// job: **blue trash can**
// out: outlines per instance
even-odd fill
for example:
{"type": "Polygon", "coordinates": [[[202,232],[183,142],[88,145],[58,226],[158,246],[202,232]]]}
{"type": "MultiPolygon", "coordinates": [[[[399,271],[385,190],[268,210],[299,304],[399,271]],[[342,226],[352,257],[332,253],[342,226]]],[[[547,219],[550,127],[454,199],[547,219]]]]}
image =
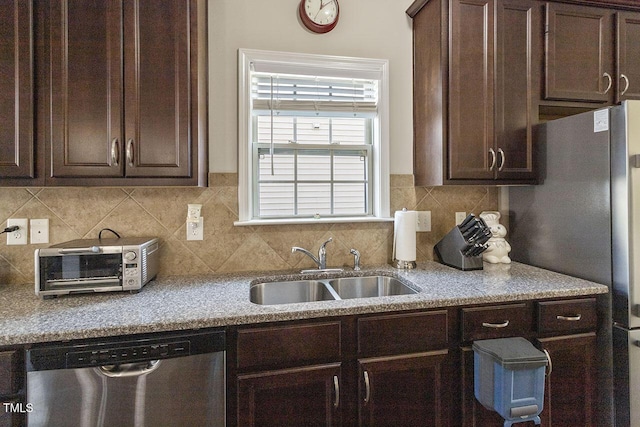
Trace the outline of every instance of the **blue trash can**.
{"type": "Polygon", "coordinates": [[[473,345],[474,357],[474,393],[477,400],[486,408],[497,412],[505,419],[504,427],[508,427],[515,423],[533,421],[538,426],[541,421],[539,415],[543,408],[545,371],[547,360],[546,354],[536,348],[527,340],[521,337],[474,341],[473,345]]]}

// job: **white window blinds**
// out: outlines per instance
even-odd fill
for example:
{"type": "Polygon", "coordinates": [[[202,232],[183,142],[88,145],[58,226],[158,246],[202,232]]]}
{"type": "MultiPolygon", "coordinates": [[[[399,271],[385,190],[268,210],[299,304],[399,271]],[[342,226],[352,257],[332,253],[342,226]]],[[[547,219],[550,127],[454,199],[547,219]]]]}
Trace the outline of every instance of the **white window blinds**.
{"type": "Polygon", "coordinates": [[[376,80],[338,78],[285,74],[263,73],[253,72],[251,83],[251,94],[254,112],[261,113],[274,110],[281,111],[314,112],[322,112],[331,115],[370,116],[375,115],[377,109],[378,93],[376,80]]]}

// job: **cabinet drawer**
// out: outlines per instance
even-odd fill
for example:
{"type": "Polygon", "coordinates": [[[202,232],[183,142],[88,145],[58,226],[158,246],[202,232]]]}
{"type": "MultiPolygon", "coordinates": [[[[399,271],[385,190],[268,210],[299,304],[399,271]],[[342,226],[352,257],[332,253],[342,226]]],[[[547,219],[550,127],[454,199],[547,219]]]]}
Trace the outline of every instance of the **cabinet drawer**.
{"type": "Polygon", "coordinates": [[[469,308],[462,309],[462,329],[463,341],[468,341],[527,335],[532,332],[533,318],[532,310],[530,305],[525,303],[500,306],[469,308]]]}
{"type": "Polygon", "coordinates": [[[443,310],[432,312],[365,317],[358,319],[357,328],[358,332],[358,354],[362,357],[378,356],[419,352],[447,348],[447,312],[443,310]]]}
{"type": "Polygon", "coordinates": [[[595,298],[587,298],[585,299],[579,299],[556,301],[541,302],[537,303],[538,329],[538,333],[568,332],[590,330],[595,330],[597,326],[597,310],[595,298]]]}
{"type": "Polygon", "coordinates": [[[0,395],[9,395],[17,393],[19,372],[18,359],[19,354],[17,350],[7,351],[0,352],[0,395]]]}
{"type": "Polygon", "coordinates": [[[338,361],[341,356],[340,334],[341,328],[340,321],[319,323],[246,329],[238,331],[237,356],[238,369],[258,367],[262,368],[291,366],[332,361],[338,361]]]}

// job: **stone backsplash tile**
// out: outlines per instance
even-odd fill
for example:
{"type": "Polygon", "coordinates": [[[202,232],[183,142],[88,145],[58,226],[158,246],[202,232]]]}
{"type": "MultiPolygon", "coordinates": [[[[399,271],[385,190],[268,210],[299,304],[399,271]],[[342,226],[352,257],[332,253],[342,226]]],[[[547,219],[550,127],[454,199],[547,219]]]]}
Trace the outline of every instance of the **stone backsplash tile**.
{"type": "MultiPolygon", "coordinates": [[[[33,283],[34,268],[33,253],[36,248],[79,238],[96,238],[101,228],[112,228],[124,236],[158,236],[162,237],[160,276],[252,270],[274,270],[315,267],[310,259],[299,253],[291,253],[291,246],[300,246],[315,252],[321,243],[332,236],[334,241],[327,245],[329,266],[353,266],[353,255],[349,252],[352,247],[360,251],[362,265],[391,262],[393,235],[393,222],[299,225],[233,226],[238,217],[237,174],[233,173],[209,174],[209,188],[0,188],[0,224],[4,229],[7,218],[50,218],[50,244],[43,245],[7,246],[6,239],[0,239],[0,284],[18,284],[33,283]],[[185,221],[188,203],[203,204],[204,232],[204,241],[187,241],[185,221]]],[[[391,175],[391,212],[404,208],[432,211],[432,232],[417,233],[417,260],[433,260],[433,245],[454,226],[454,212],[459,211],[478,213],[484,210],[498,210],[498,190],[494,187],[413,187],[413,175],[391,175]]]]}

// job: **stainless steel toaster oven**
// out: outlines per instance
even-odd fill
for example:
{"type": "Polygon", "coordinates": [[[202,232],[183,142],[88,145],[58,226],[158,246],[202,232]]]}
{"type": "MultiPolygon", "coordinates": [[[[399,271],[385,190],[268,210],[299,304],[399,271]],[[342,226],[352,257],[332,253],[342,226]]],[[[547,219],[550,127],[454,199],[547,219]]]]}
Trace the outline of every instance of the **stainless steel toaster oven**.
{"type": "Polygon", "coordinates": [[[134,237],[130,238],[90,239],[80,239],[54,245],[48,248],[35,249],[35,290],[37,296],[48,297],[76,293],[84,293],[118,291],[137,291],[157,275],[159,262],[159,239],[148,237],[134,237]]]}

